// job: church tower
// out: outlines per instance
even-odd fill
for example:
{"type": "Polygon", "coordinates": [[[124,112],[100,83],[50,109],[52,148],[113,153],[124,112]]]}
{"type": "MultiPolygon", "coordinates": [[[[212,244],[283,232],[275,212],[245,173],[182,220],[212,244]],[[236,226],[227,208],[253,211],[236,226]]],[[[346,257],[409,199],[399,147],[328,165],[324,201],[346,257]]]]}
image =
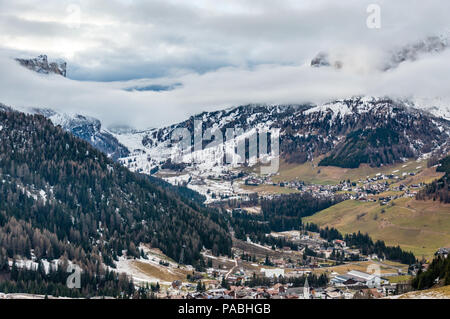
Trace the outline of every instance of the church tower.
{"type": "Polygon", "coordinates": [[[304,299],[310,299],[310,289],[308,281],[308,278],[306,278],[303,290],[303,295],[304,299]]]}

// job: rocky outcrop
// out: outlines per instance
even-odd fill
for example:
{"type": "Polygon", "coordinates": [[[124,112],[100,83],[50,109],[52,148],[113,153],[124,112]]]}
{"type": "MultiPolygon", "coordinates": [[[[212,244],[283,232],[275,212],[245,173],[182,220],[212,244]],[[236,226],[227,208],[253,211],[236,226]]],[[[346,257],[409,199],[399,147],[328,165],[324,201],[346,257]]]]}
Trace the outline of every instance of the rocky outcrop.
{"type": "Polygon", "coordinates": [[[36,72],[44,74],[48,74],[52,73],[66,77],[66,71],[67,63],[64,61],[53,61],[49,63],[46,55],[41,55],[36,58],[27,59],[17,58],[16,59],[21,65],[27,68],[36,72]]]}
{"type": "Polygon", "coordinates": [[[344,66],[342,62],[338,60],[334,61],[330,61],[329,55],[328,54],[324,52],[319,52],[313,60],[312,58],[311,65],[313,67],[333,67],[336,69],[340,69],[344,66]]]}
{"type": "Polygon", "coordinates": [[[414,61],[418,59],[421,55],[426,54],[438,53],[444,51],[448,46],[448,42],[446,38],[442,37],[435,36],[431,36],[419,41],[412,43],[408,44],[393,52],[392,53],[390,61],[384,66],[384,71],[395,68],[403,62],[408,61],[414,61]]]}

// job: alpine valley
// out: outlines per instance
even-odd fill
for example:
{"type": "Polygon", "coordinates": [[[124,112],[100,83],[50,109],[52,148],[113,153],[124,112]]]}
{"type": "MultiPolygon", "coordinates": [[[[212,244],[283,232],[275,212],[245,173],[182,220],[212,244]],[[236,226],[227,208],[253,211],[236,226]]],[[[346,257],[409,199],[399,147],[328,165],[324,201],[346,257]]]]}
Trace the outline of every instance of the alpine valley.
{"type": "MultiPolygon", "coordinates": [[[[352,96],[320,104],[306,103],[283,105],[253,104],[200,113],[168,126],[139,130],[128,127],[104,127],[102,120],[87,115],[57,111],[46,105],[19,107],[0,104],[0,298],[112,297],[117,298],[337,298],[420,297],[420,291],[435,297],[449,298],[450,197],[449,190],[450,118],[448,109],[431,102],[382,96],[352,96]],[[259,160],[264,145],[257,139],[256,150],[250,151],[254,134],[279,129],[279,160],[276,172],[263,174],[261,170],[266,164],[259,160]],[[69,289],[67,267],[73,265],[81,268],[81,289],[69,289]],[[181,128],[190,133],[188,154],[180,157],[181,141],[174,137],[181,128]],[[239,145],[244,145],[244,158],[229,162],[225,160],[239,145]],[[201,123],[200,148],[195,147],[197,123],[201,123]],[[216,135],[208,133],[208,129],[215,129],[216,135]]],[[[448,42],[433,36],[394,52],[380,72],[388,72],[406,61],[414,61],[424,54],[436,54],[446,50],[448,42]]],[[[20,58],[16,62],[41,76],[67,76],[65,61],[49,62],[46,55],[34,59],[20,58]]],[[[311,62],[311,68],[347,68],[342,61],[335,61],[325,53],[319,53],[311,62]]],[[[276,145],[269,139],[271,159],[276,145]]]]}

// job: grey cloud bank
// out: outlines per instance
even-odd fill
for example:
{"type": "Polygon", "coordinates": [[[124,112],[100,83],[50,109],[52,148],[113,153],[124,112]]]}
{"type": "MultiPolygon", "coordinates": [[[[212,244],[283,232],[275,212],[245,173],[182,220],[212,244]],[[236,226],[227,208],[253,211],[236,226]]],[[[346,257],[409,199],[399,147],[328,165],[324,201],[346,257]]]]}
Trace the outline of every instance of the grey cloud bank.
{"type": "Polygon", "coordinates": [[[293,66],[263,65],[250,69],[230,67],[203,74],[188,74],[175,79],[171,78],[120,82],[94,82],[70,80],[54,75],[50,76],[34,73],[20,66],[10,59],[0,59],[0,67],[9,75],[0,77],[0,94],[3,103],[18,106],[33,106],[48,107],[63,111],[84,114],[96,117],[104,121],[106,125],[124,124],[142,128],[166,125],[183,120],[194,113],[219,109],[231,106],[252,103],[262,103],[275,104],[280,103],[325,102],[333,99],[365,94],[381,96],[441,98],[446,106],[449,99],[448,84],[450,69],[450,52],[446,51],[439,56],[434,56],[412,63],[406,63],[392,72],[360,73],[329,68],[325,69],[317,69],[306,66],[293,66]],[[175,80],[183,85],[170,91],[125,91],[124,88],[174,82],[175,80]]]}
{"type": "Polygon", "coordinates": [[[382,10],[382,28],[374,31],[366,27],[367,5],[375,1],[267,1],[231,0],[222,2],[201,0],[191,1],[55,1],[0,1],[0,102],[16,106],[37,106],[98,117],[108,125],[126,124],[141,128],[160,126],[183,120],[194,113],[248,103],[285,103],[320,102],[362,94],[421,98],[449,105],[450,56],[448,51],[424,56],[413,62],[404,62],[396,69],[383,73],[377,69],[388,56],[391,49],[430,35],[448,34],[450,3],[445,1],[377,1],[382,10]],[[43,53],[52,58],[62,57],[68,61],[68,78],[35,74],[17,65],[11,58],[25,55],[34,56],[43,53]],[[326,51],[345,64],[342,70],[310,68],[309,61],[320,51],[326,51]],[[181,83],[171,91],[125,91],[131,87],[163,87],[181,83]]]}
{"type": "Polygon", "coordinates": [[[372,31],[366,27],[367,6],[375,1],[365,0],[336,1],[332,0],[273,1],[229,0],[225,1],[197,0],[192,1],[172,0],[133,1],[105,0],[84,1],[49,0],[44,2],[28,0],[4,1],[0,3],[0,45],[5,48],[37,54],[44,53],[65,58],[71,67],[69,76],[74,79],[102,81],[123,80],[166,76],[188,72],[204,73],[226,66],[242,67],[263,64],[299,64],[322,50],[362,47],[371,50],[390,47],[400,42],[412,41],[425,36],[448,31],[448,15],[450,3],[443,1],[419,1],[415,0],[379,1],[382,11],[382,29],[372,31]]]}

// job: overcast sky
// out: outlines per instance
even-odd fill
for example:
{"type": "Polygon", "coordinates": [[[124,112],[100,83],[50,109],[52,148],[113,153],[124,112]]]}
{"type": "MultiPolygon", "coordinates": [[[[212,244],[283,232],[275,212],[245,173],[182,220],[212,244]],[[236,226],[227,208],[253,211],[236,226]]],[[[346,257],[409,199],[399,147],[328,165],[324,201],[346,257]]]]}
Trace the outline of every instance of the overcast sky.
{"type": "Polygon", "coordinates": [[[244,103],[288,103],[317,102],[360,94],[411,96],[448,99],[448,82],[450,78],[450,61],[448,52],[426,55],[413,62],[406,62],[390,72],[379,72],[379,67],[396,48],[432,35],[448,36],[450,2],[402,0],[388,1],[340,0],[222,0],[160,0],[143,1],[121,0],[68,1],[58,0],[34,1],[16,0],[12,1],[0,0],[0,101],[14,106],[39,106],[97,116],[107,124],[127,124],[141,128],[169,124],[204,110],[213,110],[244,103]],[[36,56],[43,53],[52,58],[62,58],[68,62],[68,79],[35,74],[19,67],[11,58],[18,56],[36,56]],[[322,50],[344,63],[344,69],[316,69],[309,66],[310,60],[322,50]],[[381,29],[371,29],[366,26],[368,4],[377,3],[381,9],[381,29]],[[174,86],[171,91],[126,91],[122,89],[137,86],[174,86]]]}

